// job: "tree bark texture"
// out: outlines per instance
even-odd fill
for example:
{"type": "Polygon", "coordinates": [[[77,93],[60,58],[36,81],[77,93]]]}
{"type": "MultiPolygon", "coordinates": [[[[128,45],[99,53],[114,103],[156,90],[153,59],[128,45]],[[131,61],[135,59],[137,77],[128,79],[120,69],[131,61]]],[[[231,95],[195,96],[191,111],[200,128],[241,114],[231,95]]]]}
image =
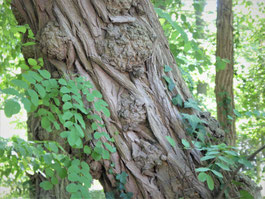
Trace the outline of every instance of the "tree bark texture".
{"type": "MultiPolygon", "coordinates": [[[[39,41],[34,53],[45,58],[45,68],[51,72],[54,77],[66,74],[72,78],[82,76],[91,81],[98,90],[103,94],[104,100],[108,103],[111,114],[111,118],[106,118],[102,115],[105,126],[99,130],[108,133],[115,141],[116,153],[111,154],[111,161],[94,161],[90,156],[83,156],[83,160],[90,164],[92,177],[99,179],[106,192],[116,189],[116,182],[115,175],[124,171],[129,175],[125,186],[127,191],[133,193],[133,198],[138,199],[144,198],[163,199],[170,199],[182,197],[187,198],[213,198],[220,184],[215,178],[216,190],[210,191],[206,185],[198,180],[195,168],[201,166],[200,160],[202,153],[194,149],[184,150],[180,139],[185,139],[191,141],[191,137],[186,134],[181,116],[182,112],[197,115],[209,123],[206,128],[209,133],[218,136],[221,131],[216,120],[207,113],[198,113],[193,110],[180,108],[173,105],[171,101],[172,96],[179,94],[184,102],[192,97],[177,67],[150,0],[55,0],[13,0],[15,17],[21,18],[28,23],[39,41]],[[166,83],[163,79],[165,65],[169,65],[174,69],[167,74],[173,80],[176,86],[172,92],[168,91],[166,83]],[[176,141],[176,146],[172,148],[165,136],[170,136],[176,141]],[[113,174],[108,172],[111,167],[111,163],[115,164],[113,174]]],[[[52,133],[48,134],[42,131],[39,122],[30,116],[29,127],[34,139],[45,140],[49,139],[59,141],[71,154],[75,155],[75,151],[64,145],[63,140],[59,140],[57,135],[52,133]]],[[[44,197],[36,192],[35,198],[58,198],[53,190],[44,197]]],[[[95,142],[93,140],[86,143],[90,146],[94,146],[95,142]]],[[[103,136],[101,142],[108,142],[103,136]]],[[[64,190],[62,185],[58,190],[64,190]]]]}
{"type": "Polygon", "coordinates": [[[221,125],[225,131],[226,142],[231,145],[235,145],[236,138],[235,121],[234,109],[235,107],[234,103],[233,84],[233,75],[234,71],[233,66],[233,23],[232,0],[217,0],[217,44],[216,57],[220,57],[222,59],[227,59],[231,62],[226,64],[226,68],[223,70],[216,71],[216,75],[215,82],[216,84],[215,91],[217,106],[217,118],[221,125]]]}

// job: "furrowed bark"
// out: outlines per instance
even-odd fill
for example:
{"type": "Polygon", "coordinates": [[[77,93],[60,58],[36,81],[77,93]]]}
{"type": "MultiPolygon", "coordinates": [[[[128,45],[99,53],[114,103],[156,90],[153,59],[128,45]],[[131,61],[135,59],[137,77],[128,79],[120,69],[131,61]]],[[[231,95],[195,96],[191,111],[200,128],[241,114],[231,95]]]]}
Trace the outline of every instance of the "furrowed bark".
{"type": "Polygon", "coordinates": [[[215,91],[217,107],[217,116],[218,120],[225,131],[226,143],[234,146],[236,141],[235,116],[234,111],[235,107],[234,103],[233,84],[233,79],[234,71],[233,64],[234,66],[233,51],[233,21],[232,4],[232,0],[217,0],[217,37],[216,57],[220,57],[221,59],[225,59],[229,60],[224,70],[217,70],[216,73],[215,83],[216,83],[215,91]]]}

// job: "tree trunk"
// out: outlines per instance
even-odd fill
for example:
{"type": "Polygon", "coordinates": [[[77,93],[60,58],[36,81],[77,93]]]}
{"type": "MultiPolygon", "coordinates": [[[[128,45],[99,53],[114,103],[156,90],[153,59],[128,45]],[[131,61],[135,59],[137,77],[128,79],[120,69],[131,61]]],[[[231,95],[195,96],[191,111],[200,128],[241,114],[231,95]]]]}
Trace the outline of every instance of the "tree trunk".
{"type": "MultiPolygon", "coordinates": [[[[181,115],[182,112],[197,115],[203,119],[211,121],[214,128],[210,125],[206,127],[211,134],[219,131],[217,122],[207,114],[199,113],[193,110],[174,106],[171,101],[172,97],[179,94],[184,102],[192,97],[177,67],[152,5],[149,0],[134,1],[130,0],[77,0],[73,1],[65,0],[13,0],[15,18],[22,18],[31,28],[39,41],[34,53],[45,58],[45,66],[55,77],[59,75],[66,75],[72,77],[83,76],[90,80],[103,95],[104,99],[109,105],[111,117],[107,118],[102,115],[105,126],[99,129],[108,133],[115,141],[116,153],[111,154],[111,161],[93,161],[91,157],[82,155],[83,159],[90,165],[92,177],[99,179],[106,193],[112,191],[117,187],[115,176],[124,170],[128,175],[126,186],[126,192],[133,192],[133,198],[141,199],[156,198],[213,198],[219,187],[219,182],[215,178],[215,191],[210,191],[205,183],[199,182],[194,168],[201,166],[200,159],[201,153],[195,149],[184,150],[181,140],[185,139],[191,141],[191,137],[186,134],[181,115]],[[161,78],[165,75],[164,68],[166,64],[174,69],[166,74],[176,83],[173,91],[168,92],[167,83],[161,78]],[[165,136],[172,136],[177,146],[172,147],[165,136]],[[110,173],[111,163],[114,163],[113,173],[110,173]]],[[[63,145],[63,140],[58,139],[58,135],[44,133],[36,119],[30,118],[29,123],[29,128],[33,135],[33,139],[46,140],[56,140],[63,145]]],[[[54,190],[42,197],[41,192],[35,192],[35,198],[59,198],[54,190]]],[[[59,184],[58,190],[63,190],[63,184],[59,184]]],[[[75,150],[68,149],[69,153],[75,154],[75,150]]],[[[88,145],[93,146],[94,141],[90,141],[88,145]]],[[[101,138],[103,142],[107,142],[106,138],[101,138]]]]}
{"type": "Polygon", "coordinates": [[[228,59],[229,61],[224,69],[216,68],[216,75],[215,82],[216,84],[215,91],[217,106],[217,116],[218,120],[225,131],[226,142],[231,145],[235,145],[236,138],[235,123],[235,116],[233,111],[235,106],[234,106],[233,83],[233,35],[233,21],[232,4],[232,0],[218,0],[217,3],[217,48],[216,52],[217,62],[221,63],[219,59],[228,59]]]}

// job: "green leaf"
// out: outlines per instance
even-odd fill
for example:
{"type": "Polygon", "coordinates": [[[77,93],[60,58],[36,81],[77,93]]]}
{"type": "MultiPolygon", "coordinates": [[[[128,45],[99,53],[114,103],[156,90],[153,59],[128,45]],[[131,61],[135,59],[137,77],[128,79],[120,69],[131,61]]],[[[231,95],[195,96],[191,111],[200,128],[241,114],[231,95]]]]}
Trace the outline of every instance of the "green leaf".
{"type": "Polygon", "coordinates": [[[60,133],[60,136],[63,138],[67,138],[70,134],[72,132],[68,131],[64,131],[60,133]]]}
{"type": "Polygon", "coordinates": [[[185,42],[184,49],[185,52],[188,52],[192,47],[190,43],[191,42],[185,42]]]}
{"type": "Polygon", "coordinates": [[[200,107],[199,109],[197,102],[192,99],[187,99],[189,100],[184,103],[184,108],[192,108],[196,110],[200,111],[200,107]]]}
{"type": "Polygon", "coordinates": [[[221,59],[218,55],[218,57],[216,57],[216,70],[217,72],[221,70],[224,70],[226,68],[227,64],[224,60],[225,59],[221,59]]]}
{"type": "Polygon", "coordinates": [[[122,192],[120,195],[121,198],[126,199],[131,199],[133,197],[133,193],[131,192],[126,193],[122,192]]]}
{"type": "Polygon", "coordinates": [[[254,197],[247,191],[245,190],[241,190],[239,191],[240,195],[240,199],[254,199],[254,197]]]}
{"type": "Polygon", "coordinates": [[[163,77],[165,80],[167,82],[169,91],[172,91],[174,89],[175,85],[172,79],[171,78],[167,76],[163,76],[163,77]]]}
{"type": "Polygon", "coordinates": [[[167,72],[173,71],[172,70],[172,68],[170,66],[166,65],[164,67],[164,71],[167,72]]]}
{"type": "Polygon", "coordinates": [[[183,102],[181,97],[182,96],[178,95],[174,97],[173,96],[172,102],[173,104],[178,106],[182,107],[183,102]]]}
{"type": "Polygon", "coordinates": [[[210,169],[206,167],[203,167],[195,169],[196,172],[203,172],[211,170],[210,169]]]}
{"type": "Polygon", "coordinates": [[[173,81],[171,79],[171,81],[168,85],[168,87],[169,91],[173,91],[173,90],[175,87],[175,85],[173,81]]]}
{"type": "Polygon", "coordinates": [[[30,112],[31,108],[31,102],[26,98],[22,98],[21,101],[23,103],[24,107],[27,112],[30,112]]]}
{"type": "Polygon", "coordinates": [[[31,76],[27,73],[23,73],[25,74],[22,74],[23,78],[27,80],[29,83],[34,84],[36,83],[36,80],[31,76]]]}
{"type": "Polygon", "coordinates": [[[66,94],[64,94],[62,98],[62,101],[66,102],[67,101],[71,100],[72,99],[70,95],[66,94]]]}
{"type": "Polygon", "coordinates": [[[215,170],[211,170],[217,177],[222,178],[223,178],[223,175],[219,172],[215,170]]]}
{"type": "Polygon", "coordinates": [[[206,123],[206,122],[200,119],[195,115],[191,115],[183,113],[182,112],[182,117],[183,115],[184,119],[188,120],[189,123],[192,128],[192,131],[195,131],[196,127],[197,129],[198,124],[205,123],[206,123]]]}
{"type": "Polygon", "coordinates": [[[4,104],[4,111],[7,118],[8,116],[8,118],[15,114],[19,113],[21,108],[19,103],[16,101],[12,99],[9,99],[5,101],[4,104]]]}
{"type": "Polygon", "coordinates": [[[63,110],[67,110],[73,107],[72,103],[68,102],[66,102],[63,106],[63,110]]]}
{"type": "Polygon", "coordinates": [[[207,155],[203,157],[202,156],[201,161],[206,161],[207,160],[216,158],[216,156],[209,156],[207,155]]]}
{"type": "Polygon", "coordinates": [[[175,141],[169,136],[166,136],[166,138],[170,144],[171,146],[175,147],[176,145],[175,141]]]}
{"type": "Polygon", "coordinates": [[[25,33],[27,29],[25,25],[21,25],[23,26],[14,26],[16,27],[13,26],[12,28],[12,25],[10,30],[14,33],[18,32],[25,33]]]}
{"type": "Polygon", "coordinates": [[[111,192],[106,192],[106,199],[115,199],[115,194],[112,190],[111,192]]]}
{"type": "Polygon", "coordinates": [[[186,148],[190,148],[190,144],[186,139],[182,139],[182,143],[186,148]]]}
{"type": "Polygon", "coordinates": [[[126,184],[126,180],[128,175],[127,173],[123,171],[121,174],[116,175],[116,179],[120,181],[120,183],[125,184],[126,184]]]}
{"type": "Polygon", "coordinates": [[[86,125],[81,114],[77,113],[74,114],[76,120],[78,120],[78,121],[81,125],[83,129],[86,129],[86,125]]]}
{"type": "Polygon", "coordinates": [[[53,185],[57,185],[59,182],[57,178],[55,177],[57,176],[52,176],[51,181],[53,185]]]}
{"type": "Polygon", "coordinates": [[[38,70],[38,71],[42,77],[46,79],[50,79],[51,78],[51,74],[46,70],[38,70]]]}
{"type": "Polygon", "coordinates": [[[40,183],[40,187],[41,187],[45,190],[51,190],[53,187],[52,183],[48,181],[44,181],[40,183]]]}
{"type": "Polygon", "coordinates": [[[91,156],[95,161],[99,161],[101,158],[101,154],[97,153],[98,152],[93,151],[91,155],[91,156]]]}
{"type": "Polygon", "coordinates": [[[107,149],[112,153],[115,153],[116,152],[116,148],[111,146],[111,145],[106,142],[104,144],[107,149]]]}
{"type": "Polygon", "coordinates": [[[63,94],[67,93],[70,93],[71,92],[67,87],[63,86],[60,90],[60,92],[65,93],[63,94]]]}
{"type": "Polygon", "coordinates": [[[28,85],[25,81],[20,80],[16,79],[12,80],[11,83],[12,83],[18,87],[24,89],[28,89],[29,86],[28,85]]]}
{"type": "Polygon", "coordinates": [[[46,168],[45,170],[45,174],[50,177],[52,177],[54,174],[53,170],[49,168],[46,168]]]}
{"type": "Polygon", "coordinates": [[[221,169],[228,171],[230,171],[230,168],[225,164],[219,162],[214,164],[218,165],[221,169]]]}
{"type": "Polygon", "coordinates": [[[28,74],[37,81],[39,82],[43,81],[43,78],[37,73],[33,71],[28,71],[28,74]]]}
{"type": "Polygon", "coordinates": [[[237,161],[241,164],[242,164],[247,167],[252,168],[253,167],[250,161],[249,161],[245,158],[241,158],[237,161]]]}
{"type": "Polygon", "coordinates": [[[20,95],[18,91],[12,88],[5,88],[7,89],[0,90],[1,91],[5,94],[9,95],[13,95],[18,96],[20,95]]]}
{"type": "Polygon", "coordinates": [[[51,125],[49,119],[46,117],[42,117],[41,120],[41,127],[47,130],[49,128],[50,128],[51,125]]]}
{"type": "Polygon", "coordinates": [[[101,107],[101,111],[103,112],[106,117],[110,117],[110,113],[109,109],[105,107],[101,107]]]}
{"type": "Polygon", "coordinates": [[[34,59],[30,58],[27,60],[29,64],[33,66],[37,65],[37,61],[34,59]]]}
{"type": "Polygon", "coordinates": [[[57,98],[53,98],[54,101],[57,107],[58,106],[59,108],[60,104],[60,100],[57,98]]]}
{"type": "Polygon", "coordinates": [[[39,104],[39,98],[37,93],[33,90],[32,89],[28,89],[27,91],[29,95],[31,98],[31,100],[32,104],[36,106],[36,108],[39,104]]]}
{"type": "Polygon", "coordinates": [[[68,174],[68,180],[75,182],[79,181],[80,177],[81,176],[77,175],[77,173],[70,172],[72,173],[68,174]]]}
{"type": "Polygon", "coordinates": [[[37,44],[34,42],[25,42],[27,43],[23,43],[22,46],[31,46],[37,44]]]}
{"type": "Polygon", "coordinates": [[[79,189],[77,185],[78,184],[73,183],[69,183],[71,184],[67,185],[66,190],[71,193],[77,192],[79,189]]]}
{"type": "Polygon", "coordinates": [[[72,121],[68,121],[63,124],[64,126],[64,127],[68,128],[72,127],[74,123],[72,121]]]}
{"type": "Polygon", "coordinates": [[[159,8],[155,8],[155,10],[159,17],[164,18],[171,24],[175,31],[176,30],[179,34],[180,32],[181,36],[186,43],[188,41],[188,37],[184,30],[181,26],[179,26],[177,22],[172,20],[171,16],[167,13],[163,11],[163,10],[159,8]]]}
{"type": "Polygon", "coordinates": [[[79,173],[80,171],[79,165],[73,165],[71,162],[71,165],[68,169],[68,173],[79,173]]]}
{"type": "Polygon", "coordinates": [[[242,115],[241,116],[240,112],[235,109],[233,109],[233,111],[236,116],[237,117],[241,117],[242,115]]]}
{"type": "Polygon", "coordinates": [[[58,153],[59,150],[58,149],[57,145],[53,142],[49,142],[49,146],[54,153],[58,153]]]}
{"type": "Polygon", "coordinates": [[[79,137],[75,132],[71,132],[67,138],[68,142],[70,145],[70,146],[74,146],[77,142],[79,138],[79,137]]]}
{"type": "MultiPolygon", "coordinates": [[[[58,88],[59,86],[56,79],[49,79],[48,81],[52,88],[58,88]]],[[[57,91],[56,94],[58,93],[57,91]]]]}
{"type": "Polygon", "coordinates": [[[79,192],[76,192],[72,193],[71,197],[69,198],[72,199],[79,199],[83,198],[81,192],[77,191],[79,192]]]}
{"type": "Polygon", "coordinates": [[[92,92],[92,96],[93,95],[98,98],[102,98],[102,94],[97,90],[93,90],[92,92]]]}
{"type": "Polygon", "coordinates": [[[68,111],[64,113],[62,117],[62,119],[66,121],[67,120],[71,119],[73,115],[74,114],[70,111],[68,111]]]}
{"type": "Polygon", "coordinates": [[[198,179],[199,181],[204,182],[206,181],[208,175],[206,173],[202,172],[200,174],[199,172],[198,179]]]}
{"type": "Polygon", "coordinates": [[[91,153],[91,148],[90,147],[86,145],[84,148],[84,153],[86,153],[88,155],[92,154],[91,153]]]}
{"type": "Polygon", "coordinates": [[[166,76],[163,76],[163,77],[167,83],[170,83],[171,81],[170,77],[166,76]]]}
{"type": "Polygon", "coordinates": [[[79,137],[84,138],[84,133],[81,127],[79,127],[81,126],[76,123],[74,123],[74,127],[75,126],[78,133],[79,137]]]}
{"type": "Polygon", "coordinates": [[[89,92],[86,96],[87,101],[89,102],[93,102],[94,100],[94,95],[93,95],[90,93],[89,92]]]}
{"type": "Polygon", "coordinates": [[[51,164],[53,160],[52,155],[50,153],[46,153],[43,157],[44,160],[46,164],[51,164]]]}
{"type": "Polygon", "coordinates": [[[93,122],[91,126],[93,131],[97,130],[98,126],[97,123],[93,122]]]}
{"type": "Polygon", "coordinates": [[[103,106],[107,107],[108,105],[104,100],[100,99],[96,101],[101,105],[102,106],[103,106]]]}
{"type": "Polygon", "coordinates": [[[24,63],[20,65],[21,69],[25,70],[25,71],[29,70],[29,67],[25,64],[24,63]]]}
{"type": "Polygon", "coordinates": [[[234,163],[234,161],[230,158],[229,158],[222,156],[218,156],[218,160],[219,159],[228,164],[229,165],[230,163],[230,165],[234,163]]]}
{"type": "Polygon", "coordinates": [[[62,169],[59,169],[58,173],[59,177],[63,179],[64,178],[67,176],[67,170],[64,168],[60,168],[62,169]]]}
{"type": "Polygon", "coordinates": [[[102,154],[102,158],[106,160],[110,159],[110,155],[108,151],[107,150],[103,150],[102,154]]]}
{"type": "Polygon", "coordinates": [[[206,157],[207,156],[215,155],[215,156],[221,152],[218,151],[210,151],[206,153],[206,157]]]}
{"type": "Polygon", "coordinates": [[[102,133],[96,132],[94,134],[94,138],[97,139],[101,138],[103,135],[102,133]]]}
{"type": "Polygon", "coordinates": [[[35,84],[35,87],[39,94],[40,94],[41,98],[44,98],[46,94],[46,89],[45,91],[44,87],[39,84],[35,84]]]}
{"type": "Polygon", "coordinates": [[[212,191],[214,188],[214,182],[211,176],[209,175],[207,175],[206,180],[207,178],[207,182],[208,188],[212,191]]]}
{"type": "Polygon", "coordinates": [[[66,80],[61,78],[61,80],[60,78],[58,82],[60,83],[58,84],[65,85],[66,87],[67,83],[66,80]]]}
{"type": "Polygon", "coordinates": [[[226,151],[228,150],[224,151],[225,153],[236,157],[238,156],[237,152],[233,151],[226,151]]]}
{"type": "Polygon", "coordinates": [[[86,187],[83,186],[81,187],[80,188],[82,195],[83,198],[87,198],[87,199],[91,198],[89,192],[88,188],[86,188],[91,186],[91,182],[89,186],[87,186],[87,183],[84,183],[86,187]]]}
{"type": "Polygon", "coordinates": [[[95,110],[97,111],[101,111],[102,106],[101,105],[99,102],[100,101],[96,101],[94,104],[95,110]]]}

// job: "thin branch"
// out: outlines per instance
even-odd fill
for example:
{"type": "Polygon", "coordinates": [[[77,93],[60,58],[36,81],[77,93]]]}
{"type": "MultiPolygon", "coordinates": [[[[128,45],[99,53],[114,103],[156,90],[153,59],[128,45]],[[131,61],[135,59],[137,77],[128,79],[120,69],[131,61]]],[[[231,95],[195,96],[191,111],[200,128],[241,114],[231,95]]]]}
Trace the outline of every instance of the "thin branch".
{"type": "MultiPolygon", "coordinates": [[[[237,169],[234,171],[230,177],[231,178],[228,178],[227,182],[223,188],[219,193],[216,199],[221,199],[222,195],[223,197],[224,192],[228,186],[229,186],[231,182],[239,171],[240,169],[244,167],[244,165],[242,164],[240,165],[239,165],[237,169]]],[[[261,147],[253,153],[247,158],[247,160],[252,161],[256,155],[260,152],[265,149],[265,145],[264,145],[261,147]]]]}

